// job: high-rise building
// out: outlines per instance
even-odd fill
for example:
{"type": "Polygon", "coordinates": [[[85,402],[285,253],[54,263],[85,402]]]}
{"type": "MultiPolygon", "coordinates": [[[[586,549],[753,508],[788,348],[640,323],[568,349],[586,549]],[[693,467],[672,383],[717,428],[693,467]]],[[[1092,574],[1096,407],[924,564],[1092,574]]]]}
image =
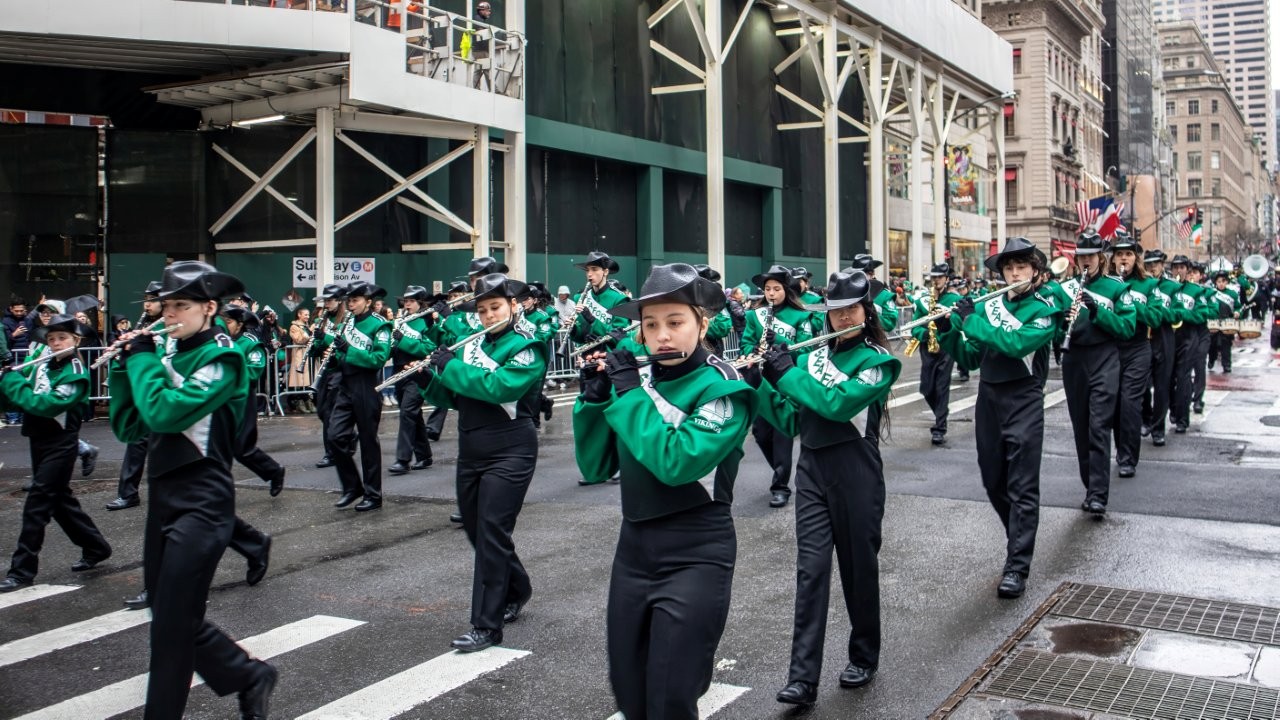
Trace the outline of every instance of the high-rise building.
{"type": "Polygon", "coordinates": [[[1154,78],[1158,76],[1159,65],[1151,0],[1103,0],[1102,4],[1106,25],[1103,31],[1102,62],[1102,79],[1107,88],[1103,119],[1103,162],[1109,181],[1113,178],[1125,181],[1112,186],[1126,190],[1128,207],[1126,215],[1137,230],[1150,227],[1150,237],[1140,238],[1149,245],[1153,244],[1157,230],[1155,223],[1161,212],[1164,198],[1158,190],[1160,170],[1156,162],[1157,128],[1154,123],[1159,114],[1154,111],[1154,78]]]}
{"type": "Polygon", "coordinates": [[[1154,0],[1155,21],[1188,20],[1196,22],[1215,56],[1224,67],[1232,94],[1256,134],[1262,141],[1262,154],[1268,170],[1276,166],[1276,114],[1272,99],[1271,44],[1268,31],[1270,12],[1268,0],[1154,0]]]}

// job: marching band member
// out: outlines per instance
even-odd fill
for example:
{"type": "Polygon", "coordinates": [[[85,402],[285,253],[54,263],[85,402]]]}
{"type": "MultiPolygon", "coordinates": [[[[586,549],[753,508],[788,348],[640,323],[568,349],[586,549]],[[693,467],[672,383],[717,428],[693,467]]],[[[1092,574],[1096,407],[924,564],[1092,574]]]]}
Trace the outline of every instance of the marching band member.
{"type": "MultiPolygon", "coordinates": [[[[921,365],[919,391],[934,414],[934,423],[930,430],[932,445],[944,445],[949,411],[949,400],[951,375],[955,362],[941,347],[937,340],[936,323],[911,329],[914,346],[924,345],[925,351],[921,358],[921,365]]],[[[940,307],[950,307],[960,300],[960,296],[949,290],[951,268],[945,262],[933,266],[927,274],[931,285],[928,294],[915,301],[915,319],[924,318],[940,307]]]]}
{"type": "Polygon", "coordinates": [[[1175,345],[1172,398],[1170,408],[1170,419],[1177,434],[1184,434],[1189,426],[1189,417],[1194,389],[1193,380],[1196,362],[1204,363],[1204,354],[1200,353],[1202,338],[1207,345],[1206,304],[1202,296],[1204,288],[1195,282],[1191,260],[1183,255],[1176,255],[1171,262],[1171,268],[1179,285],[1174,295],[1174,307],[1178,309],[1178,315],[1182,325],[1175,331],[1175,345]]]}
{"type": "Polygon", "coordinates": [[[792,269],[798,294],[802,303],[806,305],[816,305],[823,303],[823,298],[817,293],[811,290],[811,282],[812,274],[806,267],[800,266],[792,269]]]}
{"type": "Polygon", "coordinates": [[[333,363],[341,375],[327,433],[336,455],[332,456],[343,493],[334,507],[344,508],[364,496],[354,510],[361,512],[379,509],[382,504],[381,479],[382,461],[380,443],[377,436],[382,408],[379,394],[374,390],[383,367],[390,356],[391,323],[371,312],[373,301],[387,294],[383,288],[361,281],[354,281],[346,289],[346,310],[352,317],[341,325],[332,343],[334,351],[333,363]],[[354,456],[358,443],[362,468],[357,469],[354,456]]]}
{"type": "Polygon", "coordinates": [[[1207,360],[1211,338],[1208,328],[1208,321],[1218,319],[1218,307],[1211,301],[1212,289],[1205,283],[1206,265],[1200,262],[1194,262],[1191,266],[1189,277],[1198,289],[1201,325],[1199,326],[1196,356],[1192,358],[1193,381],[1192,408],[1194,413],[1201,414],[1204,408],[1203,398],[1207,381],[1207,360]]]}
{"type": "MultiPolygon", "coordinates": [[[[334,340],[338,329],[347,317],[344,302],[346,290],[343,286],[331,283],[325,285],[316,299],[324,304],[313,329],[312,355],[318,358],[324,355],[334,340]]],[[[317,468],[333,467],[335,454],[330,438],[329,429],[333,408],[337,397],[341,374],[335,364],[331,362],[324,368],[323,374],[314,379],[316,412],[322,426],[324,456],[316,464],[317,468]]]]}
{"type": "Polygon", "coordinates": [[[111,426],[121,440],[129,443],[150,434],[148,465],[149,502],[144,547],[144,572],[152,606],[150,670],[147,689],[145,719],[182,718],[194,670],[220,695],[238,692],[241,718],[264,718],[277,675],[275,668],[252,658],[204,617],[209,589],[217,564],[228,545],[235,521],[234,483],[230,472],[240,420],[249,390],[243,357],[214,321],[223,300],[244,291],[240,281],[201,261],[178,261],[164,270],[161,293],[166,324],[172,328],[163,363],[157,354],[153,337],[144,331],[134,335],[111,370],[111,426]]]}
{"type": "MultiPolygon", "coordinates": [[[[536,280],[527,284],[528,291],[525,297],[521,299],[523,310],[522,322],[528,325],[528,330],[541,342],[545,343],[548,349],[548,359],[551,357],[551,343],[558,331],[559,326],[554,308],[549,308],[550,294],[544,283],[536,280]]],[[[533,419],[535,428],[540,428],[542,419],[548,421],[553,417],[554,402],[545,394],[545,390],[540,389],[539,398],[539,409],[541,420],[536,412],[533,419]]],[[[545,388],[545,373],[540,388],[545,388]]]]}
{"type": "Polygon", "coordinates": [[[1142,263],[1142,246],[1125,231],[1117,231],[1112,246],[1116,274],[1125,285],[1136,310],[1135,329],[1131,336],[1118,342],[1119,366],[1119,379],[1115,418],[1113,426],[1118,473],[1121,478],[1134,477],[1140,456],[1142,431],[1142,403],[1145,392],[1151,385],[1152,371],[1152,339],[1165,318],[1164,302],[1158,288],[1158,279],[1148,277],[1142,263]]]}
{"type": "Polygon", "coordinates": [[[282,491],[286,472],[284,468],[257,445],[258,434],[257,419],[257,399],[253,390],[267,367],[267,351],[255,332],[259,323],[257,316],[248,308],[241,306],[229,306],[223,310],[223,319],[228,333],[234,341],[237,348],[245,358],[250,391],[246,407],[242,416],[235,459],[268,483],[270,496],[275,497],[282,491]]]}
{"type": "Polygon", "coordinates": [[[854,257],[851,269],[862,270],[868,277],[871,284],[871,293],[878,310],[878,314],[883,328],[887,331],[892,331],[897,325],[899,314],[895,300],[893,291],[875,277],[875,270],[884,264],[868,254],[859,254],[854,257]]]}
{"type": "MultiPolygon", "coordinates": [[[[130,443],[126,447],[120,470],[117,498],[105,504],[107,510],[113,511],[135,507],[140,504],[139,489],[143,474],[147,452],[147,438],[130,443]]],[[[161,319],[161,305],[158,295],[160,288],[160,281],[152,281],[145,287],[142,303],[143,307],[142,318],[137,329],[150,326],[161,319]]]]}
{"type": "MultiPolygon", "coordinates": [[[[1207,299],[1219,319],[1236,319],[1240,317],[1241,304],[1238,292],[1228,286],[1231,274],[1224,270],[1216,272],[1213,279],[1214,287],[1208,294],[1207,299]]],[[[1212,368],[1216,359],[1221,356],[1223,374],[1231,374],[1232,348],[1235,336],[1226,332],[1219,332],[1212,336],[1208,359],[1208,367],[1212,368]]]]}
{"type": "Polygon", "coordinates": [[[610,346],[626,336],[627,319],[612,315],[612,309],[627,299],[624,293],[610,284],[609,277],[610,273],[619,271],[620,266],[604,252],[594,251],[589,254],[587,259],[573,265],[584,270],[588,286],[575,300],[579,311],[570,330],[570,339],[576,343],[585,343],[606,335],[611,336],[610,346]]]}
{"type": "Polygon", "coordinates": [[[547,345],[520,327],[518,298],[527,293],[526,285],[497,272],[480,277],[475,284],[475,312],[485,334],[456,352],[445,346],[436,348],[424,369],[427,377],[421,392],[430,403],[458,409],[459,445],[456,486],[463,526],[475,552],[470,630],[450,643],[458,651],[474,652],[502,642],[504,624],[516,620],[533,593],[529,577],[515,550],[512,534],[537,462],[538,438],[531,419],[538,410],[538,399],[547,361],[547,345]]]}
{"type": "Polygon", "coordinates": [[[1081,274],[1063,286],[1074,301],[1064,320],[1066,336],[1063,347],[1062,376],[1075,444],[1080,478],[1087,492],[1081,508],[1094,515],[1104,515],[1108,499],[1111,470],[1111,437],[1115,418],[1120,371],[1120,353],[1117,343],[1131,338],[1134,332],[1137,310],[1124,282],[1107,273],[1108,263],[1102,238],[1090,230],[1077,237],[1075,260],[1081,274]]]}
{"type": "MultiPolygon", "coordinates": [[[[387,469],[391,475],[401,475],[413,470],[425,469],[433,465],[433,455],[422,413],[423,404],[417,377],[411,375],[395,384],[395,393],[400,412],[394,463],[387,469]]],[[[405,322],[397,322],[393,325],[392,340],[392,356],[393,370],[398,373],[411,363],[427,358],[436,347],[429,337],[428,321],[422,316],[405,322]]],[[[401,299],[406,316],[421,313],[433,296],[422,286],[408,285],[401,299]]]]}
{"type": "Polygon", "coordinates": [[[885,332],[878,322],[867,276],[858,270],[831,274],[824,304],[813,309],[824,311],[828,333],[863,326],[799,357],[799,368],[784,344],[775,345],[763,359],[760,408],[783,432],[800,437],[801,453],[796,474],[796,534],[798,547],[794,629],[788,684],[776,695],[779,702],[804,705],[815,703],[821,671],[830,592],[833,546],[839,560],[843,594],[851,625],[847,665],[839,677],[841,687],[860,687],[872,681],[878,668],[881,639],[878,558],[886,493],[878,443],[881,428],[887,423],[886,399],[901,370],[901,362],[885,349],[885,332]]]}
{"type": "Polygon", "coordinates": [[[78,455],[78,437],[90,390],[88,370],[76,350],[87,329],[73,315],[55,315],[32,331],[31,342],[45,345],[54,359],[28,368],[26,373],[8,367],[0,368],[0,405],[23,412],[22,433],[29,440],[34,478],[23,505],[21,529],[6,577],[0,581],[0,594],[31,586],[38,571],[39,556],[49,521],[56,521],[72,542],[81,549],[82,557],[70,567],[77,572],[90,569],[112,556],[112,548],[73,495],[70,482],[78,455]]]}
{"type": "Polygon", "coordinates": [[[1180,325],[1183,319],[1182,308],[1174,303],[1174,296],[1181,284],[1163,272],[1167,255],[1157,248],[1146,252],[1143,258],[1145,273],[1156,282],[1151,288],[1150,305],[1153,297],[1160,308],[1160,325],[1153,326],[1150,340],[1152,359],[1152,382],[1143,395],[1143,435],[1149,434],[1154,446],[1164,446],[1166,442],[1166,421],[1170,407],[1175,359],[1175,325],[1180,325]]]}
{"type": "MultiPolygon", "coordinates": [[[[429,328],[428,338],[437,346],[452,344],[458,338],[476,330],[472,317],[474,313],[461,312],[453,313],[451,305],[471,292],[473,284],[481,275],[475,275],[470,282],[456,281],[451,284],[444,299],[433,306],[433,314],[426,317],[429,328]]],[[[447,414],[447,408],[437,406],[429,415],[425,423],[428,441],[434,442],[439,440],[447,414]]],[[[501,265],[491,258],[477,258],[472,261],[472,266],[493,267],[501,265]],[[492,261],[491,263],[479,263],[485,260],[492,261]]],[[[459,523],[461,519],[455,514],[459,523]]]]}
{"type": "MultiPolygon", "coordinates": [[[[759,356],[776,342],[792,344],[810,339],[813,335],[813,315],[799,300],[790,269],[776,263],[765,272],[755,276],[752,282],[764,292],[765,305],[748,313],[741,343],[741,357],[759,356]]],[[[751,432],[772,471],[770,508],[782,508],[788,503],[791,495],[790,484],[794,439],[780,431],[763,416],[756,418],[751,432]]]]}
{"type": "MultiPolygon", "coordinates": [[[[718,355],[722,355],[724,350],[724,339],[732,332],[733,326],[732,318],[726,306],[709,319],[709,324],[706,339],[713,352],[718,355]]],[[[700,277],[719,284],[721,280],[721,274],[716,270],[705,264],[695,264],[694,267],[700,277]]]]}
{"type": "Polygon", "coordinates": [[[724,294],[714,282],[701,278],[690,264],[655,265],[636,299],[613,309],[622,318],[642,321],[639,339],[650,354],[684,353],[688,355],[643,365],[627,348],[588,356],[582,369],[583,391],[574,409],[574,436],[578,466],[586,478],[603,480],[620,470],[622,525],[612,568],[607,614],[609,675],[619,709],[628,719],[696,720],[698,699],[710,686],[717,647],[727,619],[736,554],[736,537],[730,507],[744,440],[757,406],[755,393],[728,364],[702,346],[710,316],[724,306],[724,294]]]}
{"type": "MultiPolygon", "coordinates": [[[[1034,286],[1016,293],[1010,292],[975,304],[968,297],[956,303],[953,315],[937,320],[940,343],[962,368],[982,369],[974,416],[978,462],[984,488],[1005,529],[1007,540],[1006,559],[997,593],[1002,599],[1022,596],[1032,560],[1038,523],[1040,466],[1044,424],[1043,380],[1033,373],[1033,357],[1050,344],[1057,330],[1056,317],[1062,312],[1052,300],[1037,292],[1034,286]]],[[[1006,283],[1036,280],[1045,267],[1045,257],[1029,240],[1010,237],[1002,251],[986,259],[986,268],[1001,275],[1006,283]]]]}

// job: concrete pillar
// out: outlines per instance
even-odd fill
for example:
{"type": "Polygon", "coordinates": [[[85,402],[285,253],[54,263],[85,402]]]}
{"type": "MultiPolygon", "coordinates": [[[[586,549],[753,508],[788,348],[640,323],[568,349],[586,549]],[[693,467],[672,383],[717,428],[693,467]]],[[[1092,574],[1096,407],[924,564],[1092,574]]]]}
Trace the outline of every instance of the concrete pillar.
{"type": "Polygon", "coordinates": [[[472,224],[475,231],[473,238],[473,255],[477,257],[491,255],[490,240],[491,229],[489,220],[490,206],[490,185],[489,160],[490,144],[488,127],[477,125],[475,129],[476,134],[475,145],[472,152],[473,166],[473,217],[472,224]]]}
{"type": "Polygon", "coordinates": [[[333,283],[335,205],[334,200],[334,109],[325,107],[316,109],[316,167],[315,171],[316,189],[316,280],[318,293],[326,283],[333,283]]]}

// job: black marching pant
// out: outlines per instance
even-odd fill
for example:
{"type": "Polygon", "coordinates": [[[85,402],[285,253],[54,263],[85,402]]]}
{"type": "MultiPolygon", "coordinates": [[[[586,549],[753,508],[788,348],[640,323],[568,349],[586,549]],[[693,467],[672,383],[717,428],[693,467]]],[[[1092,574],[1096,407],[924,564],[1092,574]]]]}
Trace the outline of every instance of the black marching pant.
{"type": "Polygon", "coordinates": [[[1210,334],[1208,357],[1209,364],[1213,363],[1220,358],[1223,370],[1230,370],[1232,366],[1232,347],[1235,339],[1235,335],[1220,332],[1215,334],[1210,334]]]}
{"type": "Polygon", "coordinates": [[[1115,344],[1108,342],[1095,345],[1072,345],[1063,353],[1062,374],[1077,456],[1080,478],[1086,490],[1086,501],[1098,500],[1105,505],[1108,500],[1111,469],[1111,437],[1115,418],[1120,371],[1119,352],[1115,344]]]}
{"type": "Polygon", "coordinates": [[[444,407],[436,407],[428,416],[425,422],[426,430],[428,434],[428,439],[435,438],[439,438],[442,433],[445,421],[448,414],[448,409],[444,407]]]}
{"type": "Polygon", "coordinates": [[[256,410],[257,404],[256,396],[251,395],[248,399],[237,436],[237,452],[234,458],[264,481],[269,481],[279,475],[283,469],[279,463],[257,446],[258,437],[257,414],[256,410]]]}
{"type": "Polygon", "coordinates": [[[328,429],[338,392],[338,386],[341,379],[341,373],[335,370],[327,370],[316,385],[315,400],[317,415],[321,421],[325,455],[331,459],[337,455],[329,435],[328,429]]]}
{"type": "Polygon", "coordinates": [[[1150,341],[1151,353],[1152,381],[1143,398],[1143,423],[1150,427],[1153,433],[1165,433],[1166,419],[1170,406],[1174,373],[1175,349],[1174,330],[1165,324],[1154,331],[1150,341]]]}
{"type": "Polygon", "coordinates": [[[1119,345],[1119,380],[1115,418],[1113,424],[1117,466],[1137,467],[1139,461],[1141,445],[1142,403],[1144,392],[1151,384],[1151,345],[1145,338],[1119,345]]]}
{"type": "Polygon", "coordinates": [[[507,604],[526,601],[533,594],[529,576],[516,552],[512,534],[536,466],[538,445],[536,432],[530,419],[522,418],[500,426],[460,432],[456,484],[457,496],[464,529],[475,551],[471,619],[472,627],[500,631],[503,627],[503,615],[507,604]]]}
{"type": "Polygon", "coordinates": [[[33,471],[32,486],[24,501],[21,530],[7,576],[30,583],[38,573],[38,557],[43,545],[46,529],[51,521],[56,522],[75,545],[81,548],[83,558],[92,561],[99,561],[110,556],[112,549],[87,513],[83,510],[71,491],[70,481],[78,456],[77,440],[73,434],[47,442],[40,442],[31,437],[30,449],[33,471]]]}
{"type": "Polygon", "coordinates": [[[1007,554],[1003,572],[1016,572],[1026,577],[1029,573],[1038,526],[1040,469],[1044,426],[1043,390],[1037,377],[1030,377],[1002,383],[981,383],[975,408],[975,435],[979,468],[986,493],[1006,532],[1007,554]]]}
{"type": "Polygon", "coordinates": [[[697,701],[710,688],[717,649],[728,616],[736,554],[736,535],[728,504],[708,503],[677,514],[642,522],[623,520],[611,573],[607,614],[607,636],[610,679],[617,705],[628,720],[698,720],[697,701]]]}
{"type": "Polygon", "coordinates": [[[326,436],[336,454],[330,455],[337,471],[343,493],[363,494],[366,499],[379,502],[382,498],[381,486],[382,456],[377,433],[382,411],[381,395],[374,390],[380,372],[361,371],[343,375],[339,383],[326,436]],[[357,469],[354,457],[358,445],[360,451],[361,468],[357,469]]]}
{"type": "Polygon", "coordinates": [[[415,457],[422,462],[431,461],[433,457],[423,417],[423,400],[417,381],[412,376],[396,384],[395,393],[399,406],[399,425],[395,455],[396,462],[408,465],[415,457]]]}
{"type": "Polygon", "coordinates": [[[228,547],[252,562],[260,559],[265,549],[266,537],[265,533],[253,527],[237,515],[234,519],[233,531],[230,537],[228,547]]]}
{"type": "Polygon", "coordinates": [[[140,484],[143,476],[148,446],[148,439],[144,439],[127,444],[122,462],[118,486],[118,497],[127,500],[138,498],[140,484]]]}
{"type": "Polygon", "coordinates": [[[792,467],[794,439],[777,429],[762,417],[758,417],[753,421],[752,434],[767,462],[773,470],[770,492],[779,492],[791,496],[790,482],[792,467]]]}
{"type": "Polygon", "coordinates": [[[229,471],[212,459],[205,459],[149,480],[148,511],[144,542],[144,574],[151,604],[152,620],[150,631],[151,649],[145,716],[147,720],[177,720],[183,716],[193,672],[198,672],[216,694],[225,695],[245,689],[255,678],[259,666],[230,638],[205,618],[209,589],[219,561],[229,543],[235,522],[234,486],[229,471]]]}
{"type": "Polygon", "coordinates": [[[1194,403],[1202,403],[1207,381],[1207,358],[1210,341],[1210,333],[1205,325],[1195,327],[1195,339],[1194,354],[1192,358],[1193,384],[1193,392],[1192,399],[1194,403]]]}
{"type": "Polygon", "coordinates": [[[881,639],[878,557],[882,536],[881,529],[885,504],[885,487],[878,448],[864,439],[859,439],[820,449],[802,448],[796,474],[796,506],[797,576],[793,640],[788,682],[803,681],[818,685],[821,672],[830,593],[833,547],[839,564],[842,590],[851,625],[848,647],[848,662],[863,668],[878,668],[881,639]]]}
{"type": "Polygon", "coordinates": [[[934,414],[935,420],[930,432],[946,433],[949,413],[949,400],[951,375],[955,362],[946,352],[930,353],[926,351],[921,354],[921,370],[919,391],[934,414]]]}
{"type": "Polygon", "coordinates": [[[1176,425],[1189,425],[1189,419],[1193,385],[1193,368],[1198,340],[1195,326],[1185,324],[1175,332],[1175,344],[1173,382],[1170,411],[1170,421],[1176,425]]]}

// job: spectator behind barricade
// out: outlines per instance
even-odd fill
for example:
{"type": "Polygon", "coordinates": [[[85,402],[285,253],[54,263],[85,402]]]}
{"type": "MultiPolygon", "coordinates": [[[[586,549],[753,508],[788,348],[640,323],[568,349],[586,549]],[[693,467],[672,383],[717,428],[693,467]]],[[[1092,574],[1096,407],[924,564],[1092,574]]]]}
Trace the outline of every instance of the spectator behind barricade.
{"type": "MultiPolygon", "coordinates": [[[[99,348],[103,346],[103,342],[97,324],[96,318],[90,316],[88,312],[84,311],[79,311],[74,313],[74,317],[87,328],[84,332],[83,338],[80,345],[82,357],[86,349],[99,348]]],[[[91,363],[94,358],[90,358],[86,361],[91,363]]],[[[94,315],[98,315],[95,310],[94,315]]]]}
{"type": "MultiPolygon", "coordinates": [[[[311,361],[304,352],[312,333],[310,322],[311,313],[308,308],[298,307],[288,332],[288,343],[294,346],[289,354],[287,376],[287,390],[294,392],[306,391],[311,386],[313,381],[311,361]]],[[[315,412],[315,407],[309,395],[293,396],[289,396],[291,409],[308,413],[315,412]]]]}
{"type": "Polygon", "coordinates": [[[25,323],[28,308],[22,298],[15,295],[10,298],[9,306],[2,320],[6,344],[10,351],[26,350],[29,344],[29,329],[25,323]]]}
{"type": "Polygon", "coordinates": [[[573,312],[574,304],[573,298],[570,289],[567,285],[560,285],[557,290],[557,295],[554,304],[557,314],[562,318],[566,317],[573,312]]]}
{"type": "Polygon", "coordinates": [[[742,291],[736,287],[725,291],[727,301],[726,305],[731,318],[732,326],[734,332],[740,333],[744,330],[745,326],[746,311],[742,302],[744,298],[742,291]]]}
{"type": "Polygon", "coordinates": [[[111,327],[110,327],[104,344],[108,345],[112,344],[122,335],[132,330],[132,323],[126,316],[120,315],[111,315],[111,327]]]}

